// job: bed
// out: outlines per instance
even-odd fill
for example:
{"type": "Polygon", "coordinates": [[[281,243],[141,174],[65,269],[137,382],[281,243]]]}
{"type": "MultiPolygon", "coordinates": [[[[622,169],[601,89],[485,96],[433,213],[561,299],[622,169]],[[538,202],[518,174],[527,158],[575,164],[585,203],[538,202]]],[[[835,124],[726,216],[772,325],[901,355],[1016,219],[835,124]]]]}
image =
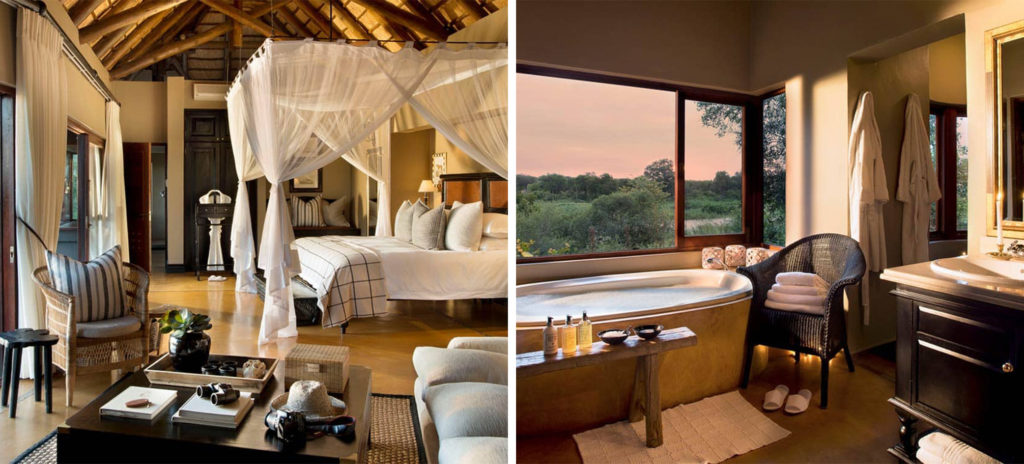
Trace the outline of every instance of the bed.
{"type": "MultiPolygon", "coordinates": [[[[351,318],[376,316],[386,313],[386,300],[447,300],[489,298],[508,298],[508,250],[504,249],[474,251],[426,250],[394,237],[330,236],[296,238],[293,247],[298,254],[301,270],[299,276],[315,290],[323,316],[321,320],[324,327],[345,326],[351,318]]],[[[507,181],[493,174],[460,174],[442,177],[443,204],[450,206],[456,201],[469,202],[482,201],[485,213],[507,213],[507,181]]]]}

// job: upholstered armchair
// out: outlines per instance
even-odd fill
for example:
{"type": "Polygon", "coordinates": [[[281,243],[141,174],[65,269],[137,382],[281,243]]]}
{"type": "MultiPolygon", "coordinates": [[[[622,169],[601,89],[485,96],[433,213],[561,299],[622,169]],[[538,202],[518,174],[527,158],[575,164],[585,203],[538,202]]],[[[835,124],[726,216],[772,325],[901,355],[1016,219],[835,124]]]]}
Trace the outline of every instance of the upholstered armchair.
{"type": "Polygon", "coordinates": [[[50,333],[58,336],[59,340],[53,349],[52,362],[66,372],[66,406],[72,407],[76,375],[133,368],[144,366],[149,362],[149,331],[148,303],[149,275],[144,269],[129,263],[122,263],[122,273],[126,296],[126,316],[113,319],[88,322],[76,322],[76,297],[58,291],[52,286],[49,271],[45,266],[34,270],[33,278],[45,297],[46,305],[46,325],[50,333]]]}
{"type": "Polygon", "coordinates": [[[858,243],[848,236],[837,234],[819,234],[800,239],[758,264],[738,268],[737,272],[749,278],[752,283],[753,289],[741,386],[745,388],[748,384],[754,346],[762,345],[821,357],[821,380],[820,407],[826,409],[828,397],[828,362],[842,350],[851,373],[855,370],[848,346],[845,313],[843,303],[843,290],[848,286],[859,283],[865,271],[865,260],[858,243]],[[770,309],[764,305],[769,290],[775,282],[777,275],[783,272],[804,272],[817,274],[830,284],[823,315],[770,309]]]}

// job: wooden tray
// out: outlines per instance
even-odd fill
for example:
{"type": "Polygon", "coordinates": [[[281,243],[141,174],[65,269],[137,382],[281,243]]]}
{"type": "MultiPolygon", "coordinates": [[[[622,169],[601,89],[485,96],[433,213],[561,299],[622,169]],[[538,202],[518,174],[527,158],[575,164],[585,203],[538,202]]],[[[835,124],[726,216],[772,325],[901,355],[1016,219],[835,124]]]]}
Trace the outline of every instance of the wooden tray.
{"type": "Polygon", "coordinates": [[[229,360],[236,361],[238,365],[238,375],[234,377],[175,371],[169,354],[165,354],[147,367],[144,371],[149,381],[154,384],[168,385],[182,387],[194,387],[205,384],[222,382],[231,384],[236,390],[244,392],[260,393],[274,375],[278,362],[276,358],[249,357],[211,354],[209,360],[225,361],[229,360]],[[251,359],[262,360],[267,367],[267,373],[261,378],[246,378],[241,376],[241,367],[244,362],[251,359]]]}

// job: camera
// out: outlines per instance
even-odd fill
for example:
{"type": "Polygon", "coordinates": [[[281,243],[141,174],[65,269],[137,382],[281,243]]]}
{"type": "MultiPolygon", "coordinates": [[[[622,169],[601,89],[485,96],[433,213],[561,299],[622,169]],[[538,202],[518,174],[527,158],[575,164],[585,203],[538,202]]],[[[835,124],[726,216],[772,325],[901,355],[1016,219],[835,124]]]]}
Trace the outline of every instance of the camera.
{"type": "Polygon", "coordinates": [[[215,405],[226,405],[238,400],[239,396],[239,392],[233,388],[230,384],[224,383],[210,383],[210,384],[198,386],[196,393],[201,398],[209,399],[215,405]]]}
{"type": "Polygon", "coordinates": [[[270,410],[265,417],[265,424],[269,429],[274,431],[275,435],[280,439],[286,441],[291,441],[305,438],[306,429],[305,418],[303,414],[298,412],[292,412],[281,410],[270,410]]]}

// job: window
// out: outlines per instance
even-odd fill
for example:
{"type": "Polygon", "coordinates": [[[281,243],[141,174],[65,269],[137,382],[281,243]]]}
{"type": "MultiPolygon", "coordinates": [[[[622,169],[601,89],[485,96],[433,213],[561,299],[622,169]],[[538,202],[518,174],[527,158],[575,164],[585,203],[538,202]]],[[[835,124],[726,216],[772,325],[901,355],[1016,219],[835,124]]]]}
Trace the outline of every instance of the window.
{"type": "Polygon", "coordinates": [[[761,104],[762,118],[763,176],[763,241],[768,245],[782,246],[786,244],[785,235],[786,211],[785,207],[786,161],[786,96],[783,90],[769,94],[764,97],[761,104]]]}
{"type": "Polygon", "coordinates": [[[965,106],[931,102],[929,118],[930,139],[932,160],[936,169],[942,197],[938,202],[932,204],[929,229],[932,240],[953,239],[961,239],[966,237],[967,221],[967,119],[965,106]]]}
{"type": "Polygon", "coordinates": [[[586,257],[622,255],[697,249],[711,244],[760,243],[760,205],[750,209],[750,186],[744,172],[760,172],[760,157],[756,157],[756,169],[751,169],[747,149],[746,117],[760,100],[744,95],[687,88],[659,83],[521,65],[517,68],[517,256],[524,262],[586,257]]]}
{"type": "Polygon", "coordinates": [[[90,212],[96,209],[98,181],[102,164],[103,139],[90,132],[81,125],[73,121],[69,121],[66,144],[63,196],[61,211],[60,231],[57,247],[58,252],[84,261],[89,259],[89,242],[90,212]]]}

